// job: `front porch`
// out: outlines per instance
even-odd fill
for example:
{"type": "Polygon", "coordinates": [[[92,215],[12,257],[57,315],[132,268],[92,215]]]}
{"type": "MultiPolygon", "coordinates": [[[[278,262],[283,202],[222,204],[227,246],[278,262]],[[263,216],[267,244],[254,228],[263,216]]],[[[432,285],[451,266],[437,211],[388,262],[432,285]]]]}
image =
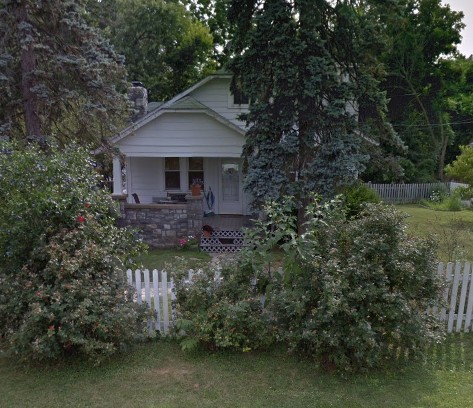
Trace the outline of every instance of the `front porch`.
{"type": "Polygon", "coordinates": [[[120,202],[121,225],[136,228],[141,238],[152,248],[169,248],[177,246],[180,239],[195,235],[200,241],[202,250],[208,252],[235,252],[241,249],[243,238],[242,227],[251,228],[254,223],[255,216],[231,215],[220,215],[204,216],[204,196],[186,196],[185,201],[181,202],[152,204],[148,203],[131,204],[126,201],[127,195],[113,197],[120,202]],[[212,236],[207,238],[202,235],[203,227],[213,231],[212,236]]]}
{"type": "Polygon", "coordinates": [[[204,225],[209,225],[215,230],[231,230],[238,231],[244,228],[250,228],[254,225],[254,221],[257,215],[252,216],[234,215],[216,215],[212,216],[208,216],[203,218],[202,223],[204,225]]]}
{"type": "Polygon", "coordinates": [[[244,235],[243,228],[251,228],[254,224],[255,216],[219,215],[209,217],[205,217],[203,220],[203,232],[200,238],[200,247],[201,251],[211,253],[232,253],[240,251],[242,249],[244,242],[244,235]],[[205,229],[212,231],[211,233],[206,234],[205,229]]]}

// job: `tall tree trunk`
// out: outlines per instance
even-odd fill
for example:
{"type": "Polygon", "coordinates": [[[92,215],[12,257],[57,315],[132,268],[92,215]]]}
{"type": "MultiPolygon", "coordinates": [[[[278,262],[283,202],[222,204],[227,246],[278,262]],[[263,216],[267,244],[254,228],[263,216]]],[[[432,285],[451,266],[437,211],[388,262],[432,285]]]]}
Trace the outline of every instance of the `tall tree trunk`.
{"type": "Polygon", "coordinates": [[[21,83],[22,101],[23,105],[27,139],[33,141],[37,142],[42,145],[44,141],[41,130],[41,123],[38,111],[38,106],[36,94],[31,90],[35,85],[34,72],[36,68],[36,63],[33,42],[34,34],[28,19],[28,3],[24,0],[15,4],[17,20],[17,24],[28,28],[22,30],[18,30],[18,41],[21,47],[20,61],[22,78],[21,83]]]}

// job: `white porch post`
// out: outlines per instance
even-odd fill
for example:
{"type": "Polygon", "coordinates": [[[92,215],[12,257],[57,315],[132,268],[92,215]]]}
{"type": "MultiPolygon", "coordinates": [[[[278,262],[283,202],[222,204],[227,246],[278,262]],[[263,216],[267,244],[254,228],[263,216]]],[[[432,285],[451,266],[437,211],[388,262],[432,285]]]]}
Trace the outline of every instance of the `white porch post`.
{"type": "Polygon", "coordinates": [[[121,164],[120,159],[118,155],[114,155],[113,158],[113,191],[112,195],[122,195],[123,193],[123,180],[122,175],[121,164]]]}

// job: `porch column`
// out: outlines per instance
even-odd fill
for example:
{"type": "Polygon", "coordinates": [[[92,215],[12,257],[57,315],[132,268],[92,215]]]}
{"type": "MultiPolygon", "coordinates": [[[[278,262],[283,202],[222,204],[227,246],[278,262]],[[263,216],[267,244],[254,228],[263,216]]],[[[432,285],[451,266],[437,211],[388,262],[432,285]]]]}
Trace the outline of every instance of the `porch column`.
{"type": "Polygon", "coordinates": [[[113,158],[113,191],[112,195],[122,195],[123,193],[123,182],[121,166],[120,158],[118,155],[114,155],[113,158]]]}

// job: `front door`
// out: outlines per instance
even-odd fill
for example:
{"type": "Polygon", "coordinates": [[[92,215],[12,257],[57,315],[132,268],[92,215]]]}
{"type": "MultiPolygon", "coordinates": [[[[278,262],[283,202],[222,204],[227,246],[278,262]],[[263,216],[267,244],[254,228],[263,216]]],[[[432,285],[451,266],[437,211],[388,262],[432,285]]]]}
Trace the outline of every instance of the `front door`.
{"type": "Polygon", "coordinates": [[[241,176],[241,161],[238,159],[222,159],[220,162],[220,197],[219,210],[220,214],[242,214],[242,199],[241,176]]]}

